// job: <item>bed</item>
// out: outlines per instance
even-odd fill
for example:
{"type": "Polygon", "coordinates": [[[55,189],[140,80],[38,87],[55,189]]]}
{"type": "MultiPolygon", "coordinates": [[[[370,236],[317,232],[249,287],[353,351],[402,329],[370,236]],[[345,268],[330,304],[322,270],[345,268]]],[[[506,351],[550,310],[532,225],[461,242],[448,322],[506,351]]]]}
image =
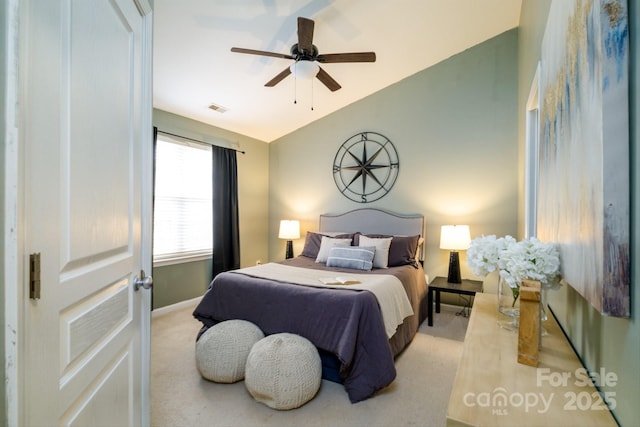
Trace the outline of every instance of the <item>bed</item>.
{"type": "Polygon", "coordinates": [[[358,209],[342,214],[325,214],[320,216],[318,232],[307,232],[303,252],[297,257],[279,262],[221,273],[216,276],[194,312],[194,317],[204,323],[198,337],[208,328],[222,321],[234,319],[247,320],[259,326],[266,335],[284,332],[294,333],[309,339],[319,350],[323,365],[323,378],[343,383],[352,404],[367,399],[393,382],[396,376],[394,358],[409,344],[427,313],[426,307],[427,281],[420,261],[423,252],[424,218],[420,215],[403,215],[377,209],[358,209]],[[367,269],[370,262],[374,268],[367,269]]]}

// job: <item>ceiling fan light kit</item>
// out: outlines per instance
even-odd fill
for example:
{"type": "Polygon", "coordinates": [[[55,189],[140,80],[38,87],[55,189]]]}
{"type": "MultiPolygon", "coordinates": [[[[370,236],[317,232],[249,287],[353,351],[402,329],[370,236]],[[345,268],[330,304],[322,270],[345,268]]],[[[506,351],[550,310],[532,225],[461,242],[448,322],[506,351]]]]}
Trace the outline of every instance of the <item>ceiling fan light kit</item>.
{"type": "Polygon", "coordinates": [[[317,62],[313,61],[297,61],[289,67],[291,72],[296,79],[310,80],[317,76],[320,68],[317,62]]]}
{"type": "Polygon", "coordinates": [[[264,85],[268,87],[273,87],[289,75],[293,73],[296,78],[305,79],[312,79],[314,76],[330,90],[335,91],[342,87],[325,71],[320,67],[319,63],[375,62],[376,58],[375,52],[365,52],[321,54],[313,43],[314,20],[298,16],[298,42],[291,47],[290,54],[286,54],[234,47],[230,48],[232,52],[266,56],[294,60],[294,64],[286,68],[264,85]]]}

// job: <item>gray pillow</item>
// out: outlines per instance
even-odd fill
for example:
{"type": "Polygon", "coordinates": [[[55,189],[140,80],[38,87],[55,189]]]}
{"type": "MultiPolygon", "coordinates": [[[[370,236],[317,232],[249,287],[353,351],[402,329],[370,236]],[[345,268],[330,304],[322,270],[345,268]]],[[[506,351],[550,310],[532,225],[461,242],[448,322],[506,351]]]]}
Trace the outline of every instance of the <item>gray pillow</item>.
{"type": "Polygon", "coordinates": [[[372,269],[373,265],[373,261],[375,254],[375,247],[332,247],[329,253],[326,264],[329,267],[333,267],[353,269],[368,271],[372,269]]]}

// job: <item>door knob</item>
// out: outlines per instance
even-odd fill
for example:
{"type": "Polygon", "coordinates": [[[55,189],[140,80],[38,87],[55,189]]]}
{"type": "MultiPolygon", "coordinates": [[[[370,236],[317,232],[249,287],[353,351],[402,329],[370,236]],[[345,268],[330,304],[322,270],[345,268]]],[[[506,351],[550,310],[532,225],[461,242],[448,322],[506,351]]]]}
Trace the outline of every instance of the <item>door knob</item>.
{"type": "Polygon", "coordinates": [[[140,270],[140,275],[135,277],[134,280],[134,291],[138,291],[141,287],[145,289],[151,289],[153,284],[153,280],[152,276],[146,276],[144,270],[140,270]]]}

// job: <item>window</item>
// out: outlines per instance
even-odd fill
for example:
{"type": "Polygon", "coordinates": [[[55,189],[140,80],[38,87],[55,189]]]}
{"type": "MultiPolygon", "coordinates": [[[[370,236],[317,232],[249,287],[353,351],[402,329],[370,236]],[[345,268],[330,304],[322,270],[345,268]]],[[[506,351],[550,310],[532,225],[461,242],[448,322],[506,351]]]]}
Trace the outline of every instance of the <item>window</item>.
{"type": "Polygon", "coordinates": [[[211,256],[212,252],[212,174],[211,147],[206,145],[180,142],[158,135],[156,151],[156,171],[155,186],[153,252],[154,264],[165,264],[188,261],[211,256]]]}

